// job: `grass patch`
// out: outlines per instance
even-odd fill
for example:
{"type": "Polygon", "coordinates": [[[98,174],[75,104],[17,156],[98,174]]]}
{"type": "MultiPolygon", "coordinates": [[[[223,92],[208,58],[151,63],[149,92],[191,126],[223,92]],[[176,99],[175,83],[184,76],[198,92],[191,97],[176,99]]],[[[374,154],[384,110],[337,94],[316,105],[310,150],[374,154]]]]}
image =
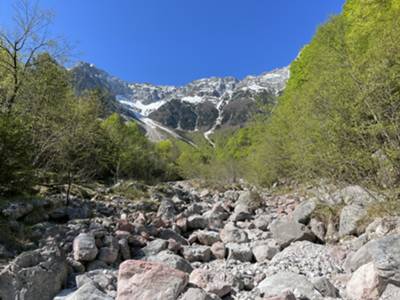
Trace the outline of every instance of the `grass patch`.
{"type": "Polygon", "coordinates": [[[315,218],[320,221],[326,224],[332,223],[336,225],[339,223],[340,217],[341,212],[345,204],[331,205],[324,203],[317,203],[316,208],[312,214],[312,218],[315,218]]]}
{"type": "Polygon", "coordinates": [[[371,204],[367,209],[367,214],[357,223],[361,228],[365,228],[371,223],[375,220],[379,218],[400,216],[400,201],[396,198],[389,198],[387,200],[371,204]]]}

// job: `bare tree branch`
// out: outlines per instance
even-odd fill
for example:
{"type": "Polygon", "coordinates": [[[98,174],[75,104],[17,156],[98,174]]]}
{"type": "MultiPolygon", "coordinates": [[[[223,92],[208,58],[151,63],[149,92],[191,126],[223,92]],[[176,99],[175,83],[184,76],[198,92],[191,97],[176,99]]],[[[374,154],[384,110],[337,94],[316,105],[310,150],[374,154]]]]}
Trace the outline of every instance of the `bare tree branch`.
{"type": "Polygon", "coordinates": [[[13,79],[11,91],[4,103],[2,110],[9,113],[13,108],[21,86],[24,81],[26,73],[30,67],[34,65],[34,60],[39,54],[48,52],[55,60],[66,54],[66,50],[58,48],[59,44],[54,40],[50,38],[49,26],[51,25],[53,18],[53,14],[48,11],[40,9],[37,0],[15,0],[13,22],[14,20],[14,27],[12,31],[0,27],[0,54],[2,51],[6,55],[0,55],[0,69],[3,73],[7,74],[13,79]]]}

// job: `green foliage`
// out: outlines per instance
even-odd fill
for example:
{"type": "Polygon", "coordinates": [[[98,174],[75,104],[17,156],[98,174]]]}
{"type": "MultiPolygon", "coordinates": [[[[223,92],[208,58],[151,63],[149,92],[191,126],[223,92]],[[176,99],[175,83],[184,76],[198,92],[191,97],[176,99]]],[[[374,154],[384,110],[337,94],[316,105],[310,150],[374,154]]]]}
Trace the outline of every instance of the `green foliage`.
{"type": "Polygon", "coordinates": [[[97,103],[88,99],[77,99],[64,113],[60,124],[62,127],[54,128],[59,135],[55,142],[50,145],[46,153],[45,166],[59,175],[61,179],[65,179],[69,183],[75,180],[87,180],[103,173],[107,165],[107,159],[110,152],[109,142],[107,138],[104,134],[97,119],[98,113],[98,108],[97,103]]]}
{"type": "Polygon", "coordinates": [[[150,143],[137,124],[133,122],[126,122],[122,117],[115,113],[102,122],[102,126],[111,145],[112,150],[108,160],[110,164],[110,170],[114,177],[115,181],[121,178],[130,178],[141,179],[149,181],[153,180],[157,178],[161,180],[176,178],[176,173],[174,161],[175,158],[173,144],[169,141],[163,141],[156,145],[150,143]]]}
{"type": "Polygon", "coordinates": [[[334,205],[334,206],[324,203],[317,203],[316,209],[314,211],[312,215],[313,218],[315,218],[320,221],[324,222],[324,224],[330,224],[338,225],[340,220],[340,215],[342,210],[345,205],[344,204],[334,205]]]}
{"type": "Polygon", "coordinates": [[[17,187],[21,193],[23,191],[23,187],[28,187],[33,178],[31,160],[31,151],[30,138],[26,130],[26,126],[20,119],[10,115],[0,114],[0,194],[16,192],[17,187]]]}
{"type": "Polygon", "coordinates": [[[398,135],[400,122],[400,112],[398,108],[400,101],[400,46],[398,42],[400,35],[399,17],[400,7],[398,0],[370,1],[355,0],[347,2],[343,14],[333,18],[319,29],[312,42],[304,48],[299,56],[291,66],[291,77],[284,93],[280,98],[269,120],[256,123],[247,130],[254,135],[250,143],[243,136],[243,132],[238,132],[234,139],[240,154],[247,158],[250,169],[254,170],[252,179],[260,183],[269,184],[283,178],[303,180],[315,177],[327,177],[348,181],[367,180],[371,182],[376,181],[377,165],[371,157],[380,149],[390,161],[390,165],[399,166],[400,140],[398,135]],[[242,151],[240,146],[244,139],[246,145],[242,151]],[[264,130],[256,130],[257,126],[264,130]]]}
{"type": "MultiPolygon", "coordinates": [[[[67,184],[67,197],[74,182],[86,182],[93,179],[108,180],[111,175],[115,181],[121,178],[131,178],[149,181],[173,179],[177,178],[174,160],[177,156],[175,148],[168,142],[163,142],[158,145],[151,144],[135,122],[126,123],[117,113],[102,122],[101,117],[107,116],[112,108],[105,106],[110,100],[108,95],[98,90],[84,92],[77,96],[71,85],[70,73],[47,54],[41,54],[34,58],[32,66],[27,69],[13,106],[13,112],[0,115],[0,187],[3,192],[12,191],[22,192],[21,185],[28,188],[30,182],[36,181],[41,183],[51,177],[52,183],[67,184]],[[46,174],[53,174],[49,178],[46,174]]],[[[7,90],[8,83],[7,76],[0,76],[0,93],[7,90]]]]}

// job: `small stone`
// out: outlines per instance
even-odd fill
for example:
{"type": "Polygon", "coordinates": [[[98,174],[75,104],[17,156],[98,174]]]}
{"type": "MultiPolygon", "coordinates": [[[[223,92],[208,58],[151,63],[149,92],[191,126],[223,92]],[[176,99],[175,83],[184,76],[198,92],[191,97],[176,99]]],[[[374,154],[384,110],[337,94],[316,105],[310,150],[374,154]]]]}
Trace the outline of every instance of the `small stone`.
{"type": "Polygon", "coordinates": [[[210,247],[202,245],[198,245],[194,244],[195,245],[188,246],[184,246],[183,249],[183,254],[184,258],[188,260],[190,262],[199,261],[203,262],[207,262],[211,260],[211,252],[210,247]]]}
{"type": "Polygon", "coordinates": [[[339,293],[338,289],[325,277],[319,277],[313,281],[314,287],[325,297],[330,297],[334,298],[338,297],[339,293]]]}
{"type": "Polygon", "coordinates": [[[252,251],[255,258],[257,262],[262,262],[266,260],[270,260],[280,251],[280,247],[276,241],[274,240],[267,240],[267,241],[257,245],[252,248],[252,251]]]}
{"type": "Polygon", "coordinates": [[[197,238],[200,244],[210,246],[219,241],[220,241],[219,233],[218,233],[214,231],[199,231],[195,234],[197,234],[197,238]]]}
{"type": "Polygon", "coordinates": [[[189,216],[187,220],[188,224],[188,228],[193,229],[191,230],[202,229],[207,228],[208,222],[203,216],[197,215],[191,215],[193,216],[189,216]]]}
{"type": "Polygon", "coordinates": [[[294,221],[305,224],[308,224],[310,218],[316,207],[316,202],[313,200],[307,200],[298,205],[294,211],[292,217],[294,221]]]}
{"type": "Polygon", "coordinates": [[[97,249],[95,240],[93,236],[93,235],[88,234],[84,233],[80,233],[74,240],[73,243],[73,247],[74,259],[78,261],[91,261],[95,259],[98,253],[98,249],[97,249]]]}
{"type": "Polygon", "coordinates": [[[173,239],[177,242],[183,245],[187,245],[189,244],[187,240],[178,233],[176,231],[169,229],[161,229],[159,235],[160,238],[166,240],[173,239]]]}
{"type": "Polygon", "coordinates": [[[243,262],[251,262],[253,257],[252,251],[251,250],[248,245],[242,244],[228,243],[226,246],[228,250],[228,260],[235,260],[243,262]]]}
{"type": "Polygon", "coordinates": [[[147,258],[146,260],[155,262],[159,262],[167,265],[172,268],[188,273],[191,273],[193,269],[189,262],[184,259],[181,257],[168,250],[163,250],[165,251],[162,251],[156,255],[148,257],[147,258]]]}
{"type": "Polygon", "coordinates": [[[385,286],[385,282],[379,275],[376,268],[375,269],[374,263],[371,262],[362,266],[354,272],[349,282],[347,283],[346,290],[347,297],[352,300],[374,299],[378,299],[380,295],[383,291],[385,286]]]}
{"type": "Polygon", "coordinates": [[[233,223],[227,223],[224,227],[220,232],[220,236],[221,240],[225,243],[231,243],[229,242],[238,243],[244,243],[249,241],[248,236],[246,232],[241,229],[237,228],[233,223]]]}
{"type": "Polygon", "coordinates": [[[324,242],[325,240],[326,228],[324,223],[315,219],[311,219],[309,225],[312,232],[320,241],[324,242]]]}
{"type": "Polygon", "coordinates": [[[209,293],[215,294],[220,297],[223,297],[230,293],[232,289],[231,283],[226,281],[224,274],[218,273],[203,269],[195,269],[190,275],[189,282],[203,289],[209,293]]]}
{"type": "Polygon", "coordinates": [[[156,239],[148,243],[146,247],[142,248],[143,253],[147,256],[150,256],[155,255],[162,251],[167,249],[168,245],[168,241],[161,239],[156,239]]]}
{"type": "Polygon", "coordinates": [[[131,258],[131,253],[129,245],[127,240],[125,239],[121,239],[117,242],[119,243],[119,247],[121,252],[121,255],[123,260],[127,260],[131,258]]]}
{"type": "Polygon", "coordinates": [[[259,215],[254,221],[254,223],[255,227],[261,230],[266,231],[268,230],[270,225],[272,221],[272,219],[271,215],[259,215]]]}
{"type": "Polygon", "coordinates": [[[72,267],[74,271],[74,272],[79,273],[84,273],[85,271],[85,266],[81,263],[80,262],[68,257],[67,260],[68,265],[72,267]]]}
{"type": "Polygon", "coordinates": [[[295,273],[282,271],[278,273],[271,276],[266,277],[263,281],[259,283],[257,287],[260,292],[264,294],[264,297],[276,297],[277,295],[281,295],[282,291],[289,291],[293,293],[296,297],[301,295],[301,299],[320,299],[319,294],[315,289],[312,283],[308,281],[306,277],[295,273]]]}
{"type": "Polygon", "coordinates": [[[226,249],[224,243],[220,242],[215,242],[211,247],[211,251],[213,256],[217,259],[225,259],[226,253],[226,249]]]}
{"type": "Polygon", "coordinates": [[[118,256],[119,249],[118,248],[108,247],[102,247],[99,252],[98,259],[108,264],[112,264],[113,263],[117,260],[118,256]]]}
{"type": "Polygon", "coordinates": [[[182,250],[182,245],[174,240],[175,239],[169,239],[168,242],[168,250],[173,251],[171,252],[177,253],[182,250]]]}
{"type": "Polygon", "coordinates": [[[281,246],[283,248],[287,247],[291,243],[297,241],[304,241],[302,240],[311,241],[315,241],[315,235],[303,224],[293,221],[286,219],[288,218],[283,218],[274,221],[271,225],[271,230],[273,237],[281,246]]]}

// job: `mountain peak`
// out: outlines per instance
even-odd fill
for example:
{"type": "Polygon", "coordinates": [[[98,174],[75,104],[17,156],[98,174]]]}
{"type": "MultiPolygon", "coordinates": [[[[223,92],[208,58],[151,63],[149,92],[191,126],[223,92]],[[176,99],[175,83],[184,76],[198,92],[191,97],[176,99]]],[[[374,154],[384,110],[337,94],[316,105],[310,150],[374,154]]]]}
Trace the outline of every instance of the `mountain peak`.
{"type": "Polygon", "coordinates": [[[256,99],[262,99],[266,102],[274,102],[276,97],[284,88],[289,77],[289,68],[285,67],[266,72],[258,76],[248,76],[241,80],[231,76],[223,77],[211,77],[198,79],[180,87],[165,85],[157,85],[149,83],[130,83],[113,76],[91,64],[86,62],[79,62],[71,71],[73,75],[76,88],[78,92],[88,89],[100,88],[106,90],[116,98],[125,111],[129,111],[134,115],[149,118],[161,125],[173,129],[188,131],[200,131],[207,133],[206,138],[219,127],[228,126],[242,126],[258,109],[256,99]]]}

